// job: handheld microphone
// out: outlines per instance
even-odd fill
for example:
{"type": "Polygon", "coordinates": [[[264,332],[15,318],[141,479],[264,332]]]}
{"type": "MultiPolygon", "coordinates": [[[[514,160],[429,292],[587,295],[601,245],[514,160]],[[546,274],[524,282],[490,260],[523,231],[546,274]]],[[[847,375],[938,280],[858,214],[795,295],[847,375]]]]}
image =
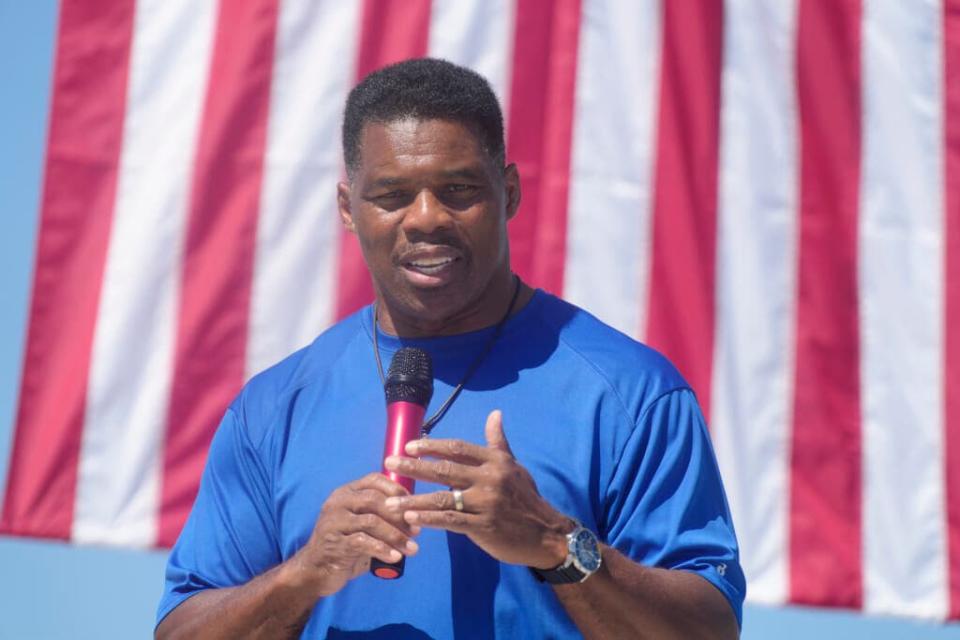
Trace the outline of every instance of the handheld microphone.
{"type": "MultiPolygon", "coordinates": [[[[404,456],[405,443],[418,438],[426,410],[433,393],[433,379],[431,359],[426,351],[413,347],[402,347],[394,354],[389,367],[384,388],[387,406],[387,420],[384,456],[404,456]]],[[[403,575],[405,556],[396,563],[389,564],[372,557],[370,571],[376,576],[383,579],[397,579],[403,575]]],[[[414,480],[383,468],[383,473],[412,493],[414,488],[414,480]]]]}

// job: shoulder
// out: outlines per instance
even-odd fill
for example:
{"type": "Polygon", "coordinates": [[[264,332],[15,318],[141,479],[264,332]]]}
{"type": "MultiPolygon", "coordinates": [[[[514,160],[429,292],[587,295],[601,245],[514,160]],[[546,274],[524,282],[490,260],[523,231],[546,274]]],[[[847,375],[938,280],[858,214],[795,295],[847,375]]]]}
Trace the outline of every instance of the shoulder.
{"type": "Polygon", "coordinates": [[[259,440],[275,415],[291,402],[305,388],[324,383],[327,378],[335,372],[357,341],[368,339],[362,321],[362,316],[369,308],[364,308],[327,329],[315,338],[312,343],[298,350],[254,376],[246,383],[229,408],[244,426],[252,442],[259,440]]]}
{"type": "Polygon", "coordinates": [[[654,402],[664,395],[677,390],[691,390],[689,385],[676,368],[663,354],[606,324],[584,309],[544,292],[538,292],[538,304],[535,315],[538,322],[543,323],[550,332],[557,335],[559,345],[566,349],[579,364],[584,375],[596,376],[614,390],[635,420],[654,402]]]}

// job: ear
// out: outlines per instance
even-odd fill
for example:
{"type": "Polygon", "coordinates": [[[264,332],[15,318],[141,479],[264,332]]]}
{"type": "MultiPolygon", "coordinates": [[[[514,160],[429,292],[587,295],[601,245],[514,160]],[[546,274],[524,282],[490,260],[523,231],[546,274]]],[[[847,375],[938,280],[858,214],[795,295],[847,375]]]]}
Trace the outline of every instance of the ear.
{"type": "Polygon", "coordinates": [[[504,185],[507,197],[506,208],[506,214],[507,220],[512,219],[518,211],[521,199],[521,183],[517,167],[514,163],[510,163],[504,169],[504,185]]]}
{"type": "Polygon", "coordinates": [[[345,229],[352,233],[357,233],[352,214],[351,205],[351,188],[349,182],[339,182],[337,185],[337,197],[338,209],[341,221],[345,229]]]}

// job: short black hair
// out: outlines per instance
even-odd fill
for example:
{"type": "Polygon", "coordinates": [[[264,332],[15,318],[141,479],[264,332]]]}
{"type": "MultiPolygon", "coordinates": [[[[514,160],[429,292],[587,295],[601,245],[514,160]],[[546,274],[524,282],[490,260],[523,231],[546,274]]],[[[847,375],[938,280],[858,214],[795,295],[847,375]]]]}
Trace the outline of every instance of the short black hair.
{"type": "Polygon", "coordinates": [[[488,156],[500,165],[504,164],[505,156],[502,113],[496,97],[487,80],[476,72],[444,60],[432,58],[422,58],[403,61],[380,69],[369,74],[351,91],[347,99],[342,128],[342,140],[344,159],[348,173],[352,173],[360,164],[360,141],[363,127],[370,122],[386,123],[406,119],[426,120],[433,119],[453,121],[463,124],[474,132],[488,156]]]}

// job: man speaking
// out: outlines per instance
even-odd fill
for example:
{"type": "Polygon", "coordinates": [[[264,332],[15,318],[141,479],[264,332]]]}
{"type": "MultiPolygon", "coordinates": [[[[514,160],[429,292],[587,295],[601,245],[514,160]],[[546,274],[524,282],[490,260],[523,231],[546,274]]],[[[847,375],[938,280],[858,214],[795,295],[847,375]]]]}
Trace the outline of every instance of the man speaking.
{"type": "Polygon", "coordinates": [[[599,322],[586,312],[521,282],[510,267],[507,225],[521,204],[518,169],[505,161],[501,110],[487,82],[472,71],[439,60],[402,62],[369,75],[349,94],[343,124],[343,149],[348,177],[336,193],[343,225],[357,235],[376,290],[376,302],[324,332],[310,345],[252,379],[228,409],[213,441],[195,506],[169,560],[157,638],[736,638],[745,588],[733,527],[701,412],[690,387],[662,356],[599,322]],[[432,364],[433,395],[426,407],[422,437],[406,444],[405,454],[383,457],[385,432],[384,372],[400,348],[418,348],[432,364]],[[403,576],[376,571],[369,567],[395,566],[404,558],[403,576]],[[417,482],[414,494],[382,472],[417,482]]]}

